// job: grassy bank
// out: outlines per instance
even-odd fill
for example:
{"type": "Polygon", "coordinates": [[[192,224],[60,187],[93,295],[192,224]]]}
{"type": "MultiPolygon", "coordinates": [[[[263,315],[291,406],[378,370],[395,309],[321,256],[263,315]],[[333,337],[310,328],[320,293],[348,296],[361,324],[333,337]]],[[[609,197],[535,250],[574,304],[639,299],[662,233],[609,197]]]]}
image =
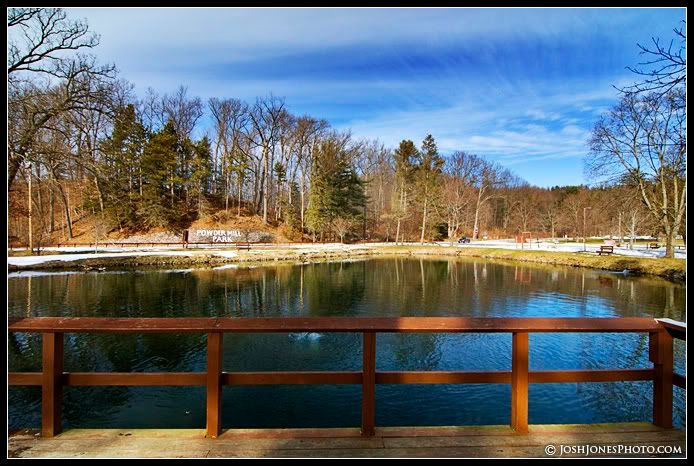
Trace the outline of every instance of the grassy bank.
{"type": "Polygon", "coordinates": [[[622,271],[626,269],[635,274],[645,274],[658,276],[675,281],[686,281],[686,261],[682,259],[648,258],[615,255],[601,256],[591,253],[558,252],[542,251],[514,250],[495,248],[465,248],[451,249],[440,247],[428,247],[414,248],[408,247],[382,247],[383,251],[390,250],[394,253],[420,255],[420,254],[455,255],[461,257],[476,257],[488,259],[535,263],[599,269],[613,271],[622,271]]]}
{"type": "Polygon", "coordinates": [[[440,246],[366,246],[332,250],[328,249],[304,250],[282,249],[273,249],[239,252],[237,257],[224,257],[216,256],[210,251],[192,253],[190,256],[143,256],[94,258],[71,261],[53,261],[27,266],[8,265],[9,271],[29,270],[125,268],[135,268],[145,266],[215,266],[232,263],[302,262],[330,260],[383,255],[440,256],[474,257],[497,260],[590,268],[621,272],[626,269],[631,273],[653,275],[680,282],[686,280],[686,261],[681,259],[647,258],[614,255],[608,256],[599,256],[593,253],[577,253],[479,248],[452,248],[440,246]]]}

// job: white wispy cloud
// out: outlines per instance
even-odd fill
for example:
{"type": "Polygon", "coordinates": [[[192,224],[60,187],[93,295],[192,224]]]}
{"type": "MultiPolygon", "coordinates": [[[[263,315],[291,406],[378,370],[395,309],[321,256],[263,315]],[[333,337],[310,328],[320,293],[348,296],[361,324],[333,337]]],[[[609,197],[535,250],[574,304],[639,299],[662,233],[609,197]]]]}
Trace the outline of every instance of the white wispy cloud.
{"type": "Polygon", "coordinates": [[[684,15],[685,9],[468,9],[301,8],[289,9],[226,8],[168,9],[91,8],[67,10],[72,17],[85,17],[94,31],[101,33],[101,44],[94,51],[102,61],[117,63],[123,77],[135,83],[138,94],[150,85],[163,94],[182,84],[198,97],[236,97],[248,100],[271,93],[286,98],[290,110],[328,119],[340,129],[350,129],[357,138],[375,138],[392,147],[404,138],[420,141],[429,133],[434,135],[442,151],[469,150],[513,166],[533,176],[549,171],[527,168],[541,160],[544,167],[575,169],[587,150],[586,141],[596,118],[617,100],[616,87],[632,84],[634,77],[624,68],[639,61],[637,42],[648,42],[652,36],[665,37],[684,15]]]}
{"type": "MultiPolygon", "coordinates": [[[[596,117],[591,112],[601,104],[616,100],[617,91],[605,83],[599,91],[592,89],[594,83],[577,83],[543,88],[543,96],[538,96],[534,91],[519,93],[490,103],[488,97],[470,92],[455,96],[455,103],[446,108],[425,111],[387,112],[365,120],[350,121],[343,124],[345,128],[350,127],[355,134],[378,138],[390,145],[395,145],[404,138],[417,138],[421,140],[428,132],[436,136],[441,151],[467,150],[510,164],[526,163],[532,161],[584,156],[587,152],[587,141],[596,117]]],[[[525,88],[522,84],[515,89],[525,88]]]]}

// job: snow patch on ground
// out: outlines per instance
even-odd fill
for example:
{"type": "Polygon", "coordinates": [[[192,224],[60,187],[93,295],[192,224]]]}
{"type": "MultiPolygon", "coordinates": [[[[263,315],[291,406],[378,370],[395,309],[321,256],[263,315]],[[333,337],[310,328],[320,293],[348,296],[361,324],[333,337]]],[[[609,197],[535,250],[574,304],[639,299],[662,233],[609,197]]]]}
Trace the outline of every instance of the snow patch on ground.
{"type": "Polygon", "coordinates": [[[235,258],[239,256],[237,252],[231,251],[219,251],[214,253],[215,256],[223,257],[228,258],[235,258]]]}
{"type": "MultiPolygon", "coordinates": [[[[454,246],[463,248],[470,247],[480,247],[497,248],[519,250],[561,252],[580,252],[584,251],[583,243],[570,242],[568,243],[559,243],[540,241],[541,242],[524,243],[521,249],[521,244],[516,243],[512,240],[484,240],[466,244],[457,244],[454,246]]],[[[614,247],[614,254],[619,255],[641,257],[663,257],[665,254],[665,247],[654,249],[650,249],[640,245],[635,246],[633,250],[626,247],[614,247]]],[[[584,249],[588,252],[596,253],[602,244],[587,244],[584,249]]],[[[678,258],[686,259],[686,250],[680,249],[676,249],[675,256],[678,258]]],[[[436,243],[443,245],[449,243],[436,243]]]]}
{"type": "Polygon", "coordinates": [[[190,256],[191,253],[183,251],[167,251],[163,250],[154,252],[133,251],[112,253],[87,253],[65,254],[60,254],[36,256],[8,257],[8,265],[24,266],[40,264],[53,261],[74,261],[86,259],[93,259],[121,257],[156,256],[190,256]]]}
{"type": "Polygon", "coordinates": [[[18,271],[14,272],[8,272],[8,278],[23,278],[43,276],[65,275],[78,274],[82,275],[86,272],[76,271],[60,271],[56,272],[36,271],[18,271]]]}

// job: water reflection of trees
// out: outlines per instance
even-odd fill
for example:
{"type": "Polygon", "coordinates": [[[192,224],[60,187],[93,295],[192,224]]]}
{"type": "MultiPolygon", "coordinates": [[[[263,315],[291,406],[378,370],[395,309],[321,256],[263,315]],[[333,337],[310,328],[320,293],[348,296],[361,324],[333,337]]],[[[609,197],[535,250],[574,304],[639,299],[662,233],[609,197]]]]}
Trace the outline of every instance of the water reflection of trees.
{"type": "Polygon", "coordinates": [[[615,315],[626,316],[653,315],[685,320],[684,303],[685,287],[665,280],[626,276],[593,270],[506,264],[479,260],[450,258],[439,260],[399,258],[366,261],[274,266],[217,270],[203,269],[184,272],[146,272],[63,274],[11,279],[8,300],[10,316],[46,315],[99,316],[202,316],[337,315],[361,313],[372,315],[469,315],[486,316],[527,315],[528,304],[545,302],[551,315],[615,315]]]}

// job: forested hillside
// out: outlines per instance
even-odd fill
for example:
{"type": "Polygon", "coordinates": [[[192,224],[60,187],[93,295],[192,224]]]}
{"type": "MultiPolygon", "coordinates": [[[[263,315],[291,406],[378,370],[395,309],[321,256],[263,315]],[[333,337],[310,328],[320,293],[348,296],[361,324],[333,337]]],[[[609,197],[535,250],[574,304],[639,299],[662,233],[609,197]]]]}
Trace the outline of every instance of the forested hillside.
{"type": "Polygon", "coordinates": [[[682,82],[655,94],[652,89],[636,89],[599,121],[585,153],[591,153],[589,173],[607,175],[599,186],[533,187],[494,161],[461,149],[444,155],[438,148],[435,134],[418,141],[415,134],[403,134],[400,146],[392,147],[336,129],[318,115],[296,115],[284,99],[269,93],[250,102],[223,95],[205,100],[191,94],[184,85],[170,93],[137,90],[117,73],[115,65],[98,63],[88,52],[99,42],[86,23],[70,19],[59,9],[9,9],[8,17],[11,42],[8,48],[8,145],[9,239],[15,244],[75,239],[75,223],[90,217],[92,236],[135,234],[150,231],[181,231],[198,220],[210,224],[233,224],[234,219],[256,216],[267,228],[283,228],[288,239],[323,240],[432,240],[510,236],[525,232],[547,237],[597,235],[666,235],[669,242],[684,230],[686,120],[682,82]],[[630,134],[629,129],[650,127],[658,130],[630,134]],[[650,166],[639,157],[648,153],[650,166]]]}

